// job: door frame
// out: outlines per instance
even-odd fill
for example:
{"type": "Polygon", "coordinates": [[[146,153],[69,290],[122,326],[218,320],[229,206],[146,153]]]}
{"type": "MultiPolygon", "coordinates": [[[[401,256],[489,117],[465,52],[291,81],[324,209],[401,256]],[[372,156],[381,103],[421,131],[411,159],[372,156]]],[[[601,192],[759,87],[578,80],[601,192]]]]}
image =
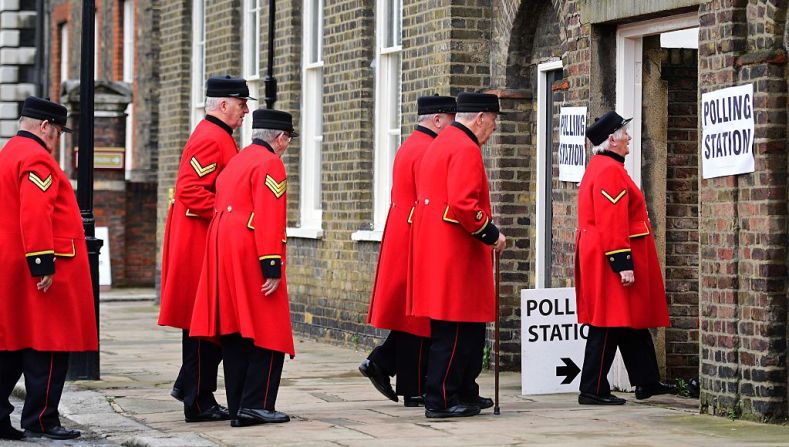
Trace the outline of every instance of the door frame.
{"type": "Polygon", "coordinates": [[[545,170],[546,157],[552,156],[551,149],[545,146],[547,132],[552,131],[548,126],[543,109],[547,101],[546,88],[547,72],[562,69],[563,65],[561,59],[552,61],[538,64],[537,69],[538,73],[537,80],[537,129],[536,202],[536,241],[535,264],[535,288],[540,289],[545,287],[546,280],[545,275],[544,255],[547,248],[544,236],[545,229],[546,201],[545,180],[553,174],[545,170]]]}
{"type": "Polygon", "coordinates": [[[630,152],[625,161],[625,167],[636,184],[641,186],[641,145],[642,87],[643,37],[691,28],[699,27],[699,16],[697,11],[623,25],[617,27],[616,40],[616,111],[625,118],[633,118],[634,125],[629,128],[632,139],[630,146],[630,152]]]}

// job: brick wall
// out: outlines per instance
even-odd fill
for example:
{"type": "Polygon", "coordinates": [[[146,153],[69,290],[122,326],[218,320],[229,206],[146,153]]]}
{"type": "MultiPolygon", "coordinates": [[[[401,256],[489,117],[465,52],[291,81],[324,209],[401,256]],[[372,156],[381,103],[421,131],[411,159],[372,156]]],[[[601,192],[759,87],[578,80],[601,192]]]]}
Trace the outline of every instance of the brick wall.
{"type": "Polygon", "coordinates": [[[159,75],[161,87],[159,97],[158,183],[157,194],[157,253],[156,257],[157,269],[156,280],[158,285],[161,259],[161,249],[168,206],[168,190],[174,187],[182,149],[190,133],[190,115],[191,35],[191,1],[187,0],[161,2],[159,7],[160,27],[159,75]]]}
{"type": "Polygon", "coordinates": [[[133,155],[131,182],[157,182],[159,154],[159,130],[160,122],[159,118],[161,87],[160,81],[161,67],[159,62],[161,45],[161,2],[156,0],[140,0],[136,2],[135,30],[134,39],[136,43],[134,59],[135,82],[132,87],[132,95],[134,115],[133,155]]]}
{"type": "Polygon", "coordinates": [[[738,84],[753,83],[755,114],[755,173],[702,180],[700,188],[700,282],[702,411],[714,414],[732,415],[761,420],[784,420],[787,416],[786,332],[787,316],[786,236],[787,176],[786,137],[787,106],[784,37],[786,6],[779,2],[728,1],[724,2],[705,2],[700,6],[699,88],[702,93],[738,84]]]}
{"type": "Polygon", "coordinates": [[[0,148],[18,131],[17,121],[22,103],[26,97],[36,94],[37,89],[34,68],[36,55],[35,38],[36,19],[35,4],[31,2],[5,2],[0,5],[0,14],[2,18],[0,25],[0,148]]]}
{"type": "Polygon", "coordinates": [[[157,245],[156,244],[156,220],[152,218],[156,213],[156,193],[157,185],[153,182],[129,182],[126,189],[125,204],[126,219],[124,232],[125,242],[124,260],[125,264],[125,277],[124,286],[133,287],[152,287],[155,283],[157,245]]]}
{"type": "Polygon", "coordinates": [[[667,378],[688,378],[698,376],[699,339],[698,335],[699,283],[698,257],[699,247],[698,220],[699,207],[698,187],[699,177],[698,140],[698,52],[694,50],[671,49],[662,64],[661,75],[668,89],[668,110],[665,237],[666,241],[665,284],[672,326],[666,329],[666,356],[667,378]]]}

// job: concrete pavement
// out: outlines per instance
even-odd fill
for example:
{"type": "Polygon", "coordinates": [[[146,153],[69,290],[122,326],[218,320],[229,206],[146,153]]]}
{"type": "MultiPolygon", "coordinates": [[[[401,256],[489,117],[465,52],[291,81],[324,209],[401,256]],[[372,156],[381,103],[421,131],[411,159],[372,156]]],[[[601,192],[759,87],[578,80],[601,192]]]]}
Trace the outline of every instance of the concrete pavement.
{"type": "MultiPolygon", "coordinates": [[[[421,409],[407,408],[384,399],[356,369],[367,353],[296,336],[296,359],[286,360],[277,408],[291,415],[291,423],[231,429],[228,422],[188,424],[183,421],[182,405],[168,395],[178,369],[180,356],[180,331],[156,326],[158,308],[150,301],[127,301],[141,298],[127,297],[115,291],[105,294],[101,307],[101,349],[102,381],[73,382],[68,386],[61,409],[66,417],[92,431],[91,438],[99,445],[154,446],[260,446],[264,445],[333,446],[362,446],[367,447],[401,445],[437,446],[456,445],[470,446],[517,445],[652,446],[676,445],[691,446],[789,446],[789,427],[759,424],[698,415],[697,400],[663,396],[637,402],[629,393],[618,393],[629,401],[622,407],[578,406],[575,394],[521,397],[519,373],[503,373],[501,379],[501,416],[494,416],[490,409],[475,417],[449,420],[428,420],[421,409]]],[[[479,380],[483,395],[492,396],[492,374],[486,371],[479,380]]],[[[216,398],[224,404],[226,398],[221,388],[216,398]]]]}

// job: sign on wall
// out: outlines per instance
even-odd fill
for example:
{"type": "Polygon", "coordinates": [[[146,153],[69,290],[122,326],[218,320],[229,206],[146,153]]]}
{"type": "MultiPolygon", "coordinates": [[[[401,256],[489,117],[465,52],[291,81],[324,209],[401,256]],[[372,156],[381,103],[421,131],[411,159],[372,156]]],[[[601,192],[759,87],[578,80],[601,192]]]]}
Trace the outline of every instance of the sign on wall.
{"type": "Polygon", "coordinates": [[[703,94],[701,107],[702,121],[702,143],[701,147],[702,163],[702,175],[704,179],[754,172],[753,143],[754,139],[753,84],[748,84],[715,91],[703,94]]]}
{"type": "Polygon", "coordinates": [[[521,289],[522,394],[527,395],[578,392],[588,326],[577,324],[575,292],[574,288],[551,288],[547,289],[521,289]]]}
{"type": "Polygon", "coordinates": [[[110,255],[110,248],[109,231],[108,227],[95,227],[95,238],[103,240],[103,245],[99,253],[99,285],[104,286],[112,286],[110,255]]]}
{"type": "Polygon", "coordinates": [[[585,147],[585,136],[587,107],[562,107],[560,112],[559,129],[559,146],[558,151],[559,173],[559,181],[580,182],[583,176],[586,164],[585,147]]]}

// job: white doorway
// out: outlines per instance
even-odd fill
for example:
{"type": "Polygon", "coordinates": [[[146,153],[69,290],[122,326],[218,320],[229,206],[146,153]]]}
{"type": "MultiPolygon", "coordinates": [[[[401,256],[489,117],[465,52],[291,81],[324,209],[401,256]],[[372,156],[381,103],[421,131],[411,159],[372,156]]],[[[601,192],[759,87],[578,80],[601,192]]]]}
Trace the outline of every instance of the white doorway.
{"type": "MultiPolygon", "coordinates": [[[[631,150],[625,161],[625,167],[637,185],[642,186],[642,122],[643,88],[642,84],[644,37],[661,35],[661,47],[684,47],[697,48],[699,20],[697,11],[684,14],[623,25],[616,30],[616,112],[626,118],[633,117],[633,124],[629,128],[632,137],[631,150]]],[[[627,373],[619,353],[617,354],[608,377],[612,387],[619,390],[628,391],[632,389],[627,373]]]]}
{"type": "Polygon", "coordinates": [[[562,77],[562,60],[557,60],[537,65],[538,74],[537,135],[537,159],[536,240],[535,265],[536,269],[535,282],[535,288],[551,288],[551,269],[552,221],[552,168],[553,126],[554,106],[551,87],[554,81],[562,77]]]}

